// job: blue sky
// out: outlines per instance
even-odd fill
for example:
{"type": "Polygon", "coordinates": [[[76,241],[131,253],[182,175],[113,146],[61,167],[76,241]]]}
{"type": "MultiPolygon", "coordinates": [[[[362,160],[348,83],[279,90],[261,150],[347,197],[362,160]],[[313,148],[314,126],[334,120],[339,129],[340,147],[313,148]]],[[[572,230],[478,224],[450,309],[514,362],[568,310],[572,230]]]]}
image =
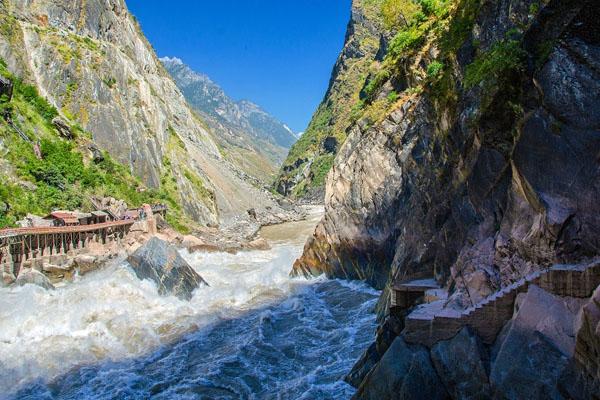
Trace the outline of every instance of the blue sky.
{"type": "Polygon", "coordinates": [[[304,130],[326,90],[332,68],[343,43],[346,27],[350,13],[350,0],[204,0],[200,1],[126,0],[129,9],[136,17],[159,56],[177,56],[195,70],[206,74],[224,89],[228,95],[237,100],[248,99],[258,104],[297,132],[304,130]]]}

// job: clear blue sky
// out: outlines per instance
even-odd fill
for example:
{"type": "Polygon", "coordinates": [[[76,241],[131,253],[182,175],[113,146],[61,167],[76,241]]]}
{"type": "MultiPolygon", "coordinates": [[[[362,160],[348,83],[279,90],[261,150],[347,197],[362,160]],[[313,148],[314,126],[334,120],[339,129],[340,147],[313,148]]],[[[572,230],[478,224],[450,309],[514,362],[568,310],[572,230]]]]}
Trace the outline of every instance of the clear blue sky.
{"type": "Polygon", "coordinates": [[[350,14],[350,0],[208,0],[196,1],[170,0],[126,0],[129,9],[138,18],[144,32],[160,57],[176,55],[195,70],[206,74],[224,89],[228,95],[236,100],[247,99],[258,104],[297,132],[304,130],[326,90],[332,68],[343,43],[346,27],[350,14]]]}

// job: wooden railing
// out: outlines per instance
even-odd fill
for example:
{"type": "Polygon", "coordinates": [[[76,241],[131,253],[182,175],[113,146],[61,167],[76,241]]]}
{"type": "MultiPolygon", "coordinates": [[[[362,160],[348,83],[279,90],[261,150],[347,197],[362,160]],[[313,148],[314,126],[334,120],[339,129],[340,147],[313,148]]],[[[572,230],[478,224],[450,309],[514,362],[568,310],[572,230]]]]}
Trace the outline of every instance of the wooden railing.
{"type": "Polygon", "coordinates": [[[4,229],[0,230],[0,238],[17,236],[21,235],[50,234],[71,233],[90,232],[107,228],[131,225],[136,221],[132,219],[130,220],[111,221],[102,223],[83,225],[55,227],[35,227],[13,228],[4,229]]]}

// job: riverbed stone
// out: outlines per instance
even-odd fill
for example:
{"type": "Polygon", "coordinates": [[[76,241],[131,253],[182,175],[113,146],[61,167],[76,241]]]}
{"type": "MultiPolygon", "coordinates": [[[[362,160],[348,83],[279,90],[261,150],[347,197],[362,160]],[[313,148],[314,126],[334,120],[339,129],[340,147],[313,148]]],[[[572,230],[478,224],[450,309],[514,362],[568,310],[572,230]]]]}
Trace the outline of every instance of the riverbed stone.
{"type": "Polygon", "coordinates": [[[173,295],[183,300],[190,300],[195,289],[202,285],[208,285],[200,275],[194,271],[190,265],[183,259],[175,247],[157,237],[153,237],[131,255],[127,259],[136,275],[140,279],[149,279],[155,282],[157,286],[159,294],[164,295],[173,295]]]}
{"type": "Polygon", "coordinates": [[[409,346],[401,337],[397,337],[382,358],[367,376],[352,400],[406,400],[413,399],[444,400],[450,398],[431,363],[428,351],[423,346],[409,346]]]}

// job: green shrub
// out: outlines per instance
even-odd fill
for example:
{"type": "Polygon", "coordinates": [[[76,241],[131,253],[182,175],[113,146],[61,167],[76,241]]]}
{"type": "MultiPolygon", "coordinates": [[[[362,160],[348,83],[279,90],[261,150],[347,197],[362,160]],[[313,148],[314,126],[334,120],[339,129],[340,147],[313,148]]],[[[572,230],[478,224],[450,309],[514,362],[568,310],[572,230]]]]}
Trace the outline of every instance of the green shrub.
{"type": "Polygon", "coordinates": [[[430,25],[426,22],[424,23],[412,25],[398,32],[391,42],[389,48],[388,57],[395,59],[405,55],[406,51],[417,47],[424,42],[425,35],[430,25]]]}
{"type": "Polygon", "coordinates": [[[14,88],[14,95],[21,96],[27,102],[33,106],[36,110],[48,124],[59,114],[55,107],[50,104],[47,100],[39,95],[37,89],[31,85],[23,83],[20,79],[9,76],[9,79],[13,80],[14,88]]]}
{"type": "Polygon", "coordinates": [[[375,75],[367,84],[364,89],[364,94],[367,99],[371,99],[379,90],[386,81],[390,78],[391,74],[389,70],[384,68],[375,75]]]}
{"type": "Polygon", "coordinates": [[[444,66],[443,63],[440,62],[436,60],[434,60],[428,65],[427,70],[427,76],[432,79],[438,77],[444,66]]]}
{"type": "Polygon", "coordinates": [[[489,51],[478,56],[471,64],[467,66],[464,82],[465,88],[471,88],[487,80],[497,79],[513,71],[521,71],[524,67],[526,53],[521,46],[521,42],[516,40],[509,39],[495,44],[489,51]]]}
{"type": "Polygon", "coordinates": [[[392,91],[388,94],[387,98],[388,102],[392,103],[396,102],[399,97],[398,93],[396,91],[392,91]]]}
{"type": "Polygon", "coordinates": [[[420,5],[423,13],[428,16],[432,16],[433,15],[442,18],[447,14],[450,1],[446,0],[419,0],[420,5]]]}
{"type": "Polygon", "coordinates": [[[537,14],[540,8],[540,4],[538,3],[532,3],[529,7],[529,15],[534,16],[537,14]]]}
{"type": "Polygon", "coordinates": [[[469,36],[473,28],[476,16],[479,10],[481,0],[460,0],[456,14],[452,17],[448,31],[442,36],[440,49],[444,52],[449,53],[456,52],[469,36]]]}
{"type": "Polygon", "coordinates": [[[311,186],[318,187],[324,185],[327,175],[333,164],[334,158],[334,154],[328,154],[324,155],[321,155],[316,158],[311,166],[311,171],[313,175],[311,182],[311,186]]]}
{"type": "Polygon", "coordinates": [[[381,12],[385,26],[389,29],[392,29],[399,26],[407,26],[411,24],[415,15],[420,11],[420,6],[411,0],[384,0],[381,7],[381,12]]]}
{"type": "Polygon", "coordinates": [[[107,77],[102,80],[111,90],[114,86],[115,86],[117,81],[116,80],[114,77],[107,77]]]}

